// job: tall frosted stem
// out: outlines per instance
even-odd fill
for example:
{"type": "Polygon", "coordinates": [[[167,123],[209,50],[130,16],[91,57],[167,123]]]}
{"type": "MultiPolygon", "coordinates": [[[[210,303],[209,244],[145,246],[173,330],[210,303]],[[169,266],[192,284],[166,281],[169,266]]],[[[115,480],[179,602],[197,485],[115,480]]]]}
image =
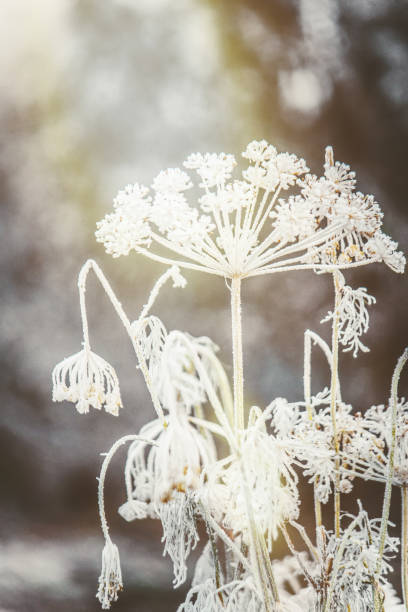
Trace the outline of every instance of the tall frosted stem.
{"type": "Polygon", "coordinates": [[[333,275],[335,294],[335,303],[333,315],[332,342],[331,384],[330,395],[330,405],[333,433],[334,447],[336,455],[335,463],[336,469],[336,478],[334,494],[334,502],[335,514],[334,527],[336,537],[340,538],[340,493],[339,489],[340,473],[340,458],[339,451],[340,451],[336,417],[336,407],[338,380],[338,358],[339,336],[339,315],[338,311],[341,297],[339,276],[338,272],[334,272],[333,275]]]}
{"type": "Polygon", "coordinates": [[[408,612],[408,485],[404,484],[401,489],[402,501],[402,526],[401,549],[401,553],[402,561],[401,566],[403,599],[406,611],[408,612]]]}
{"type": "MultiPolygon", "coordinates": [[[[391,442],[389,451],[387,477],[384,496],[380,535],[380,542],[376,568],[376,577],[377,581],[380,574],[386,539],[390,509],[394,469],[394,461],[396,442],[398,402],[398,386],[399,380],[402,370],[408,359],[408,349],[405,350],[398,361],[392,378],[390,404],[391,418],[391,442]]],[[[379,612],[381,604],[377,592],[375,595],[375,612],[379,612]]]]}
{"type": "Polygon", "coordinates": [[[231,286],[231,307],[232,329],[233,365],[233,380],[234,402],[234,425],[236,430],[244,430],[244,413],[243,374],[242,328],[241,315],[241,278],[237,276],[233,276],[231,286]]]}

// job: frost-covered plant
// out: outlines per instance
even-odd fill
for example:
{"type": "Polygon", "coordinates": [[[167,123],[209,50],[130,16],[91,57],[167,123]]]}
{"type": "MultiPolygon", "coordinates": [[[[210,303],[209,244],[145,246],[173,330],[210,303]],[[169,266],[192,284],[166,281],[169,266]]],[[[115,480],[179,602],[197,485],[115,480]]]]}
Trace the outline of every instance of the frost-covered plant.
{"type": "Polygon", "coordinates": [[[357,413],[343,400],[338,370],[339,346],[354,354],[368,350],[360,338],[369,328],[368,308],[376,301],[365,289],[348,287],[341,270],[383,261],[394,271],[403,273],[406,261],[395,242],[381,231],[383,213],[373,197],[355,191],[355,175],[346,164],[334,161],[332,147],[326,149],[324,171],[321,177],[310,174],[305,161],[263,142],[251,142],[242,156],[250,163],[239,178],[232,179],[236,162],[232,154],[192,154],[183,165],[196,173],[202,194],[194,207],[185,195],[194,185],[187,171],[175,168],[160,172],[152,184],[152,192],[141,184],[129,185],[114,199],[114,211],[99,222],[96,237],[115,258],[132,250],[170,266],[158,280],[138,318],[131,323],[98,265],[90,259],[81,270],[78,281],[84,338],[82,351],[58,364],[53,371],[53,400],[72,400],[81,414],[91,406],[117,415],[122,405],[115,369],[91,351],[85,297],[87,275],[92,268],[109,297],[126,330],[151,397],[156,417],[138,432],[117,440],[103,461],[98,490],[99,509],[105,542],[97,597],[107,610],[123,588],[118,548],[111,540],[104,510],[104,480],[110,460],[120,445],[131,441],[125,468],[126,499],[118,511],[127,522],[151,517],[162,521],[164,550],[173,562],[175,588],[187,580],[187,558],[199,540],[197,523],[204,523],[208,539],[197,562],[192,587],[178,612],[294,612],[306,610],[318,612],[408,611],[408,403],[398,396],[398,380],[408,357],[408,349],[400,357],[393,376],[389,403],[357,413]],[[244,397],[241,313],[241,282],[251,276],[300,269],[332,274],[335,306],[322,321],[332,323],[331,345],[310,329],[304,336],[304,397],[296,403],[277,397],[265,408],[246,406],[244,397]],[[181,267],[225,277],[231,294],[233,390],[211,339],[168,329],[151,311],[162,286],[171,278],[175,287],[185,286],[181,267]],[[358,500],[356,516],[341,512],[341,498],[352,491],[355,477],[385,482],[382,517],[372,517],[358,500]],[[403,503],[401,563],[404,603],[399,602],[385,576],[392,569],[388,561],[398,553],[399,539],[388,535],[392,485],[401,487],[403,503]],[[310,535],[298,521],[302,509],[298,484],[301,477],[314,485],[315,534],[310,535]],[[311,351],[317,345],[329,362],[330,384],[314,396],[311,392],[311,351]],[[274,542],[282,534],[290,554],[282,560],[275,558],[274,542]],[[333,525],[324,525],[321,507],[334,497],[333,525]],[[293,535],[303,543],[303,550],[296,550],[293,535]]]}

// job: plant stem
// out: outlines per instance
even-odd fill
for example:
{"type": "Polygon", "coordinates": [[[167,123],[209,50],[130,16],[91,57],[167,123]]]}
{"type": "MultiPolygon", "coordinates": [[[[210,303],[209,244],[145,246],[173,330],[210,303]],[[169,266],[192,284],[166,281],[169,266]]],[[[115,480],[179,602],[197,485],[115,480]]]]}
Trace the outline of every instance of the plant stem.
{"type": "Polygon", "coordinates": [[[408,485],[404,484],[401,489],[402,501],[402,524],[401,551],[402,561],[401,566],[403,601],[407,612],[408,612],[408,485]]]}
{"type": "Polygon", "coordinates": [[[340,450],[336,419],[336,406],[338,379],[338,356],[339,334],[339,315],[338,310],[341,298],[339,274],[335,270],[333,277],[335,292],[335,304],[333,314],[332,343],[331,381],[330,400],[330,406],[333,431],[333,439],[336,456],[335,462],[336,472],[336,477],[334,491],[334,501],[335,513],[334,528],[336,537],[339,538],[340,534],[340,493],[339,489],[340,475],[340,450]]]}
{"type": "Polygon", "coordinates": [[[130,441],[138,440],[149,444],[156,445],[154,441],[141,437],[143,436],[130,434],[122,437],[114,443],[108,453],[106,453],[102,464],[98,481],[98,506],[102,531],[106,540],[110,539],[109,532],[109,527],[106,519],[104,501],[104,488],[106,473],[110,462],[116,452],[121,446],[130,441]]]}
{"type": "Polygon", "coordinates": [[[142,351],[139,344],[136,340],[134,331],[128,318],[121,304],[117,298],[107,279],[98,265],[94,260],[90,259],[82,266],[78,278],[78,285],[80,300],[80,304],[82,323],[84,338],[84,348],[90,350],[89,339],[88,322],[87,320],[85,295],[86,291],[86,282],[89,271],[92,269],[101,284],[126,330],[131,342],[139,363],[140,369],[144,377],[145,382],[151,396],[152,402],[157,414],[164,426],[168,426],[159,400],[150,377],[149,371],[142,351]]]}
{"type": "MultiPolygon", "coordinates": [[[[391,412],[391,443],[389,451],[388,467],[388,471],[384,495],[380,534],[380,542],[378,556],[376,566],[376,572],[375,577],[377,581],[380,574],[382,561],[387,533],[387,528],[390,510],[391,498],[394,470],[394,459],[396,442],[397,424],[398,392],[398,382],[403,368],[408,359],[408,349],[405,350],[398,361],[392,378],[390,404],[391,412]]],[[[378,591],[375,597],[375,612],[380,610],[381,603],[379,600],[378,591]]]]}
{"type": "Polygon", "coordinates": [[[242,340],[241,305],[241,278],[233,275],[231,285],[231,307],[232,329],[233,365],[233,380],[234,402],[234,423],[236,431],[244,429],[244,408],[243,385],[243,363],[242,340]]]}
{"type": "Polygon", "coordinates": [[[241,446],[242,438],[240,434],[244,429],[243,362],[241,308],[241,278],[233,275],[231,283],[231,315],[233,359],[233,384],[234,406],[234,425],[238,446],[237,459],[239,463],[242,476],[242,483],[248,521],[248,532],[250,543],[250,557],[254,567],[255,579],[261,589],[266,612],[272,612],[273,606],[271,590],[276,601],[278,601],[278,595],[273,576],[269,555],[265,556],[262,544],[263,535],[259,533],[255,521],[251,498],[251,493],[247,475],[246,467],[241,454],[241,446]]]}
{"type": "MultiPolygon", "coordinates": [[[[273,604],[270,591],[268,587],[268,582],[269,574],[273,576],[272,567],[267,568],[268,562],[270,566],[269,554],[266,561],[262,548],[259,535],[254,516],[249,485],[245,465],[242,456],[237,456],[239,463],[242,476],[242,487],[244,495],[246,510],[248,521],[249,551],[250,559],[254,575],[254,579],[261,591],[266,612],[273,612],[273,604]]],[[[271,590],[275,594],[275,590],[277,595],[276,588],[271,590]]]]}

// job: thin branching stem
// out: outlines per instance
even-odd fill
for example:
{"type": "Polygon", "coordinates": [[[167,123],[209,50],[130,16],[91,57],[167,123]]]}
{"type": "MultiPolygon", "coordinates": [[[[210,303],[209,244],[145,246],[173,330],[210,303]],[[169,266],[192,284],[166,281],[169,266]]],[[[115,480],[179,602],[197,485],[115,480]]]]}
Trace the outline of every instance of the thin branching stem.
{"type": "Polygon", "coordinates": [[[89,271],[92,269],[100,282],[127,332],[139,363],[140,369],[142,373],[156,412],[165,427],[166,425],[163,410],[152,382],[145,358],[139,345],[135,337],[135,334],[130,322],[123,308],[98,264],[90,258],[84,265],[79,273],[78,282],[82,323],[84,336],[84,346],[89,348],[89,336],[85,302],[86,286],[86,282],[89,271]]]}

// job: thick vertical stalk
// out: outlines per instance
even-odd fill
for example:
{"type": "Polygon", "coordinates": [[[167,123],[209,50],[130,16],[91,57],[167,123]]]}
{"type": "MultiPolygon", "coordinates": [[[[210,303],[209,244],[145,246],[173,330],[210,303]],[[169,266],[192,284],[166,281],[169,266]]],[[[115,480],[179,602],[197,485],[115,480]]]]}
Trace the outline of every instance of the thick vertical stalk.
{"type": "Polygon", "coordinates": [[[337,429],[336,414],[336,406],[338,379],[338,358],[339,336],[339,315],[338,311],[341,297],[339,276],[338,272],[334,272],[333,276],[335,292],[335,304],[333,314],[332,341],[331,385],[330,396],[330,405],[333,433],[333,439],[336,456],[335,460],[336,474],[336,478],[334,490],[334,505],[335,511],[334,528],[336,537],[340,538],[340,493],[339,489],[340,475],[340,454],[339,441],[337,429]]]}
{"type": "Polygon", "coordinates": [[[401,558],[402,589],[404,606],[407,612],[408,612],[408,485],[404,484],[401,489],[402,501],[402,517],[401,558]]]}
{"type": "Polygon", "coordinates": [[[241,280],[240,276],[233,276],[231,283],[231,311],[232,333],[233,363],[233,385],[234,407],[234,424],[239,449],[237,457],[241,468],[243,490],[248,521],[249,553],[255,576],[254,577],[261,591],[266,612],[272,612],[273,606],[271,590],[275,598],[279,597],[275,588],[270,589],[271,577],[274,584],[270,560],[264,558],[262,547],[254,516],[251,497],[251,492],[245,464],[241,454],[242,432],[245,426],[244,417],[243,369],[242,331],[241,312],[241,280]]]}
{"type": "MultiPolygon", "coordinates": [[[[272,567],[266,567],[268,562],[270,566],[270,560],[264,558],[260,538],[256,524],[252,505],[250,489],[245,465],[241,455],[239,460],[242,477],[243,490],[248,521],[249,553],[252,566],[254,570],[254,579],[262,593],[265,612],[273,612],[273,605],[271,593],[268,583],[269,573],[273,576],[272,567]]],[[[276,598],[278,597],[276,588],[272,588],[272,592],[276,598]]]]}
{"type": "Polygon", "coordinates": [[[242,340],[241,305],[241,278],[237,276],[233,276],[231,286],[231,306],[232,328],[233,364],[233,380],[234,402],[234,423],[236,431],[244,429],[244,407],[243,384],[243,363],[242,340]]]}

